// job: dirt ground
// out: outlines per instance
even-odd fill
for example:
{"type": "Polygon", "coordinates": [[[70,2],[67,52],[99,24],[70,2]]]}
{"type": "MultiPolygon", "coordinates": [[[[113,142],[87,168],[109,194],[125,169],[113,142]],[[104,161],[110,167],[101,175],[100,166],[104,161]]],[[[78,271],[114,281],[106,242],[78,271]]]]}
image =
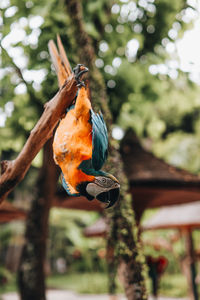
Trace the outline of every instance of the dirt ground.
{"type": "MultiPolygon", "coordinates": [[[[59,290],[48,290],[47,293],[47,300],[92,300],[126,300],[126,298],[124,296],[120,295],[116,298],[115,299],[111,299],[108,295],[81,295],[71,291],[59,290]]],[[[0,299],[5,300],[19,300],[19,298],[17,294],[15,293],[7,293],[1,296],[0,295],[0,299]]],[[[190,299],[182,298],[171,298],[159,297],[158,300],[188,300],[190,299]]],[[[150,296],[149,300],[153,300],[152,296],[151,298],[150,296]]]]}

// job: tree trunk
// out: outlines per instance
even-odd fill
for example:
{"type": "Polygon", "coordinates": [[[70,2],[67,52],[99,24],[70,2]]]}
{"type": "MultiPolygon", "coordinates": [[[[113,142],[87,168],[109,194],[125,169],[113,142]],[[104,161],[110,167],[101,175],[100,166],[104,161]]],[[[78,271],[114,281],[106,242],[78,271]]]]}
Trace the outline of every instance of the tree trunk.
{"type": "Polygon", "coordinates": [[[190,298],[190,300],[198,300],[199,298],[198,294],[197,285],[195,281],[196,277],[195,259],[195,255],[193,242],[192,235],[192,229],[188,228],[184,228],[186,229],[182,229],[182,236],[185,242],[186,252],[185,267],[186,275],[188,283],[188,287],[190,298]]]}
{"type": "MultiPolygon", "coordinates": [[[[120,155],[110,134],[110,156],[107,165],[107,169],[120,180],[121,188],[121,199],[116,206],[107,213],[109,217],[110,229],[108,236],[108,247],[115,247],[115,258],[123,267],[122,276],[126,295],[128,300],[138,300],[147,299],[144,279],[143,274],[143,264],[141,255],[139,255],[139,251],[136,231],[137,231],[134,219],[134,214],[132,208],[132,201],[131,197],[128,193],[128,181],[124,173],[122,161],[120,155]]],[[[89,69],[89,79],[93,106],[95,109],[100,108],[103,114],[109,129],[111,129],[112,119],[110,111],[107,102],[107,98],[105,84],[101,74],[95,66],[95,60],[96,58],[93,46],[90,38],[84,28],[83,16],[81,2],[78,0],[66,0],[65,2],[71,22],[71,32],[70,41],[72,44],[73,51],[77,54],[79,62],[85,64],[89,69]]],[[[110,286],[110,292],[114,294],[114,282],[108,286],[110,286]]],[[[116,263],[110,259],[110,264],[115,267],[116,263]]]]}
{"type": "Polygon", "coordinates": [[[52,138],[44,145],[43,165],[40,171],[36,186],[34,193],[34,198],[27,220],[25,238],[25,244],[23,248],[18,273],[18,281],[20,292],[21,300],[45,300],[45,275],[44,266],[46,251],[46,241],[48,233],[48,222],[49,212],[54,195],[55,195],[56,183],[58,176],[57,168],[53,160],[52,143],[52,138]]]}

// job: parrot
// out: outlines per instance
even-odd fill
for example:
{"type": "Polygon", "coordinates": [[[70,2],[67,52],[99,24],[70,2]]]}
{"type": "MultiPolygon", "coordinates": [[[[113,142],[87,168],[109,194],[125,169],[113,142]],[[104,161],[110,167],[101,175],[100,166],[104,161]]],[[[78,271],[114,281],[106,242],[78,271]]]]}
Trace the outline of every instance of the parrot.
{"type": "Polygon", "coordinates": [[[95,198],[109,207],[113,206],[118,200],[120,192],[120,183],[114,176],[101,170],[102,167],[107,158],[108,152],[108,139],[107,128],[101,112],[95,113],[92,108],[88,91],[83,81],[81,81],[83,74],[89,71],[83,64],[79,64],[72,70],[62,43],[60,37],[57,36],[57,47],[52,39],[48,45],[50,54],[58,79],[59,86],[61,88],[73,71],[77,84],[78,90],[75,98],[71,105],[66,111],[65,116],[61,119],[54,136],[53,147],[54,159],[61,169],[62,186],[70,196],[84,196],[91,201],[95,198]]]}

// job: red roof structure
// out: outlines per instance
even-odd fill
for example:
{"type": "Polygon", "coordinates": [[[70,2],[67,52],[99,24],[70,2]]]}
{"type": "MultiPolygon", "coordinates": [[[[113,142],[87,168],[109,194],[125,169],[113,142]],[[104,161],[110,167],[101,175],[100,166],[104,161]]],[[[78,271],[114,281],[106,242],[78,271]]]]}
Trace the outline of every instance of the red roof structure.
{"type": "Polygon", "coordinates": [[[179,169],[168,164],[162,160],[156,157],[151,153],[145,150],[141,145],[138,139],[132,131],[129,131],[124,138],[121,144],[121,153],[124,164],[125,173],[126,173],[129,180],[130,187],[130,191],[133,197],[133,204],[137,219],[141,219],[140,218],[145,209],[150,208],[186,203],[200,200],[200,176],[194,175],[184,170],[179,169]]]}
{"type": "Polygon", "coordinates": [[[10,222],[14,220],[25,220],[27,215],[27,213],[25,211],[14,206],[9,202],[7,201],[3,201],[0,205],[0,223],[5,223],[10,222]]]}
{"type": "Polygon", "coordinates": [[[144,230],[155,229],[171,229],[169,228],[176,229],[193,229],[200,228],[200,201],[191,203],[175,205],[168,207],[163,207],[151,218],[145,222],[142,226],[144,230]]]}
{"type": "Polygon", "coordinates": [[[108,227],[105,219],[105,218],[101,217],[103,218],[99,218],[95,223],[90,226],[86,227],[83,232],[86,237],[105,237],[108,227]]]}

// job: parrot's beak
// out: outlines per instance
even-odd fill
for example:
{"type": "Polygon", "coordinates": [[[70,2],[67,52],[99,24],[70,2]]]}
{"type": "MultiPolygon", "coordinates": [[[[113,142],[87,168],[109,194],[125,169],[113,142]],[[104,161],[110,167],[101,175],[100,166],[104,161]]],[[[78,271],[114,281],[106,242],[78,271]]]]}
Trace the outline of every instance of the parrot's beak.
{"type": "Polygon", "coordinates": [[[105,207],[107,208],[111,207],[118,201],[120,193],[120,188],[118,187],[113,189],[112,189],[109,191],[100,193],[100,194],[96,196],[96,199],[104,203],[109,204],[105,207]]]}

